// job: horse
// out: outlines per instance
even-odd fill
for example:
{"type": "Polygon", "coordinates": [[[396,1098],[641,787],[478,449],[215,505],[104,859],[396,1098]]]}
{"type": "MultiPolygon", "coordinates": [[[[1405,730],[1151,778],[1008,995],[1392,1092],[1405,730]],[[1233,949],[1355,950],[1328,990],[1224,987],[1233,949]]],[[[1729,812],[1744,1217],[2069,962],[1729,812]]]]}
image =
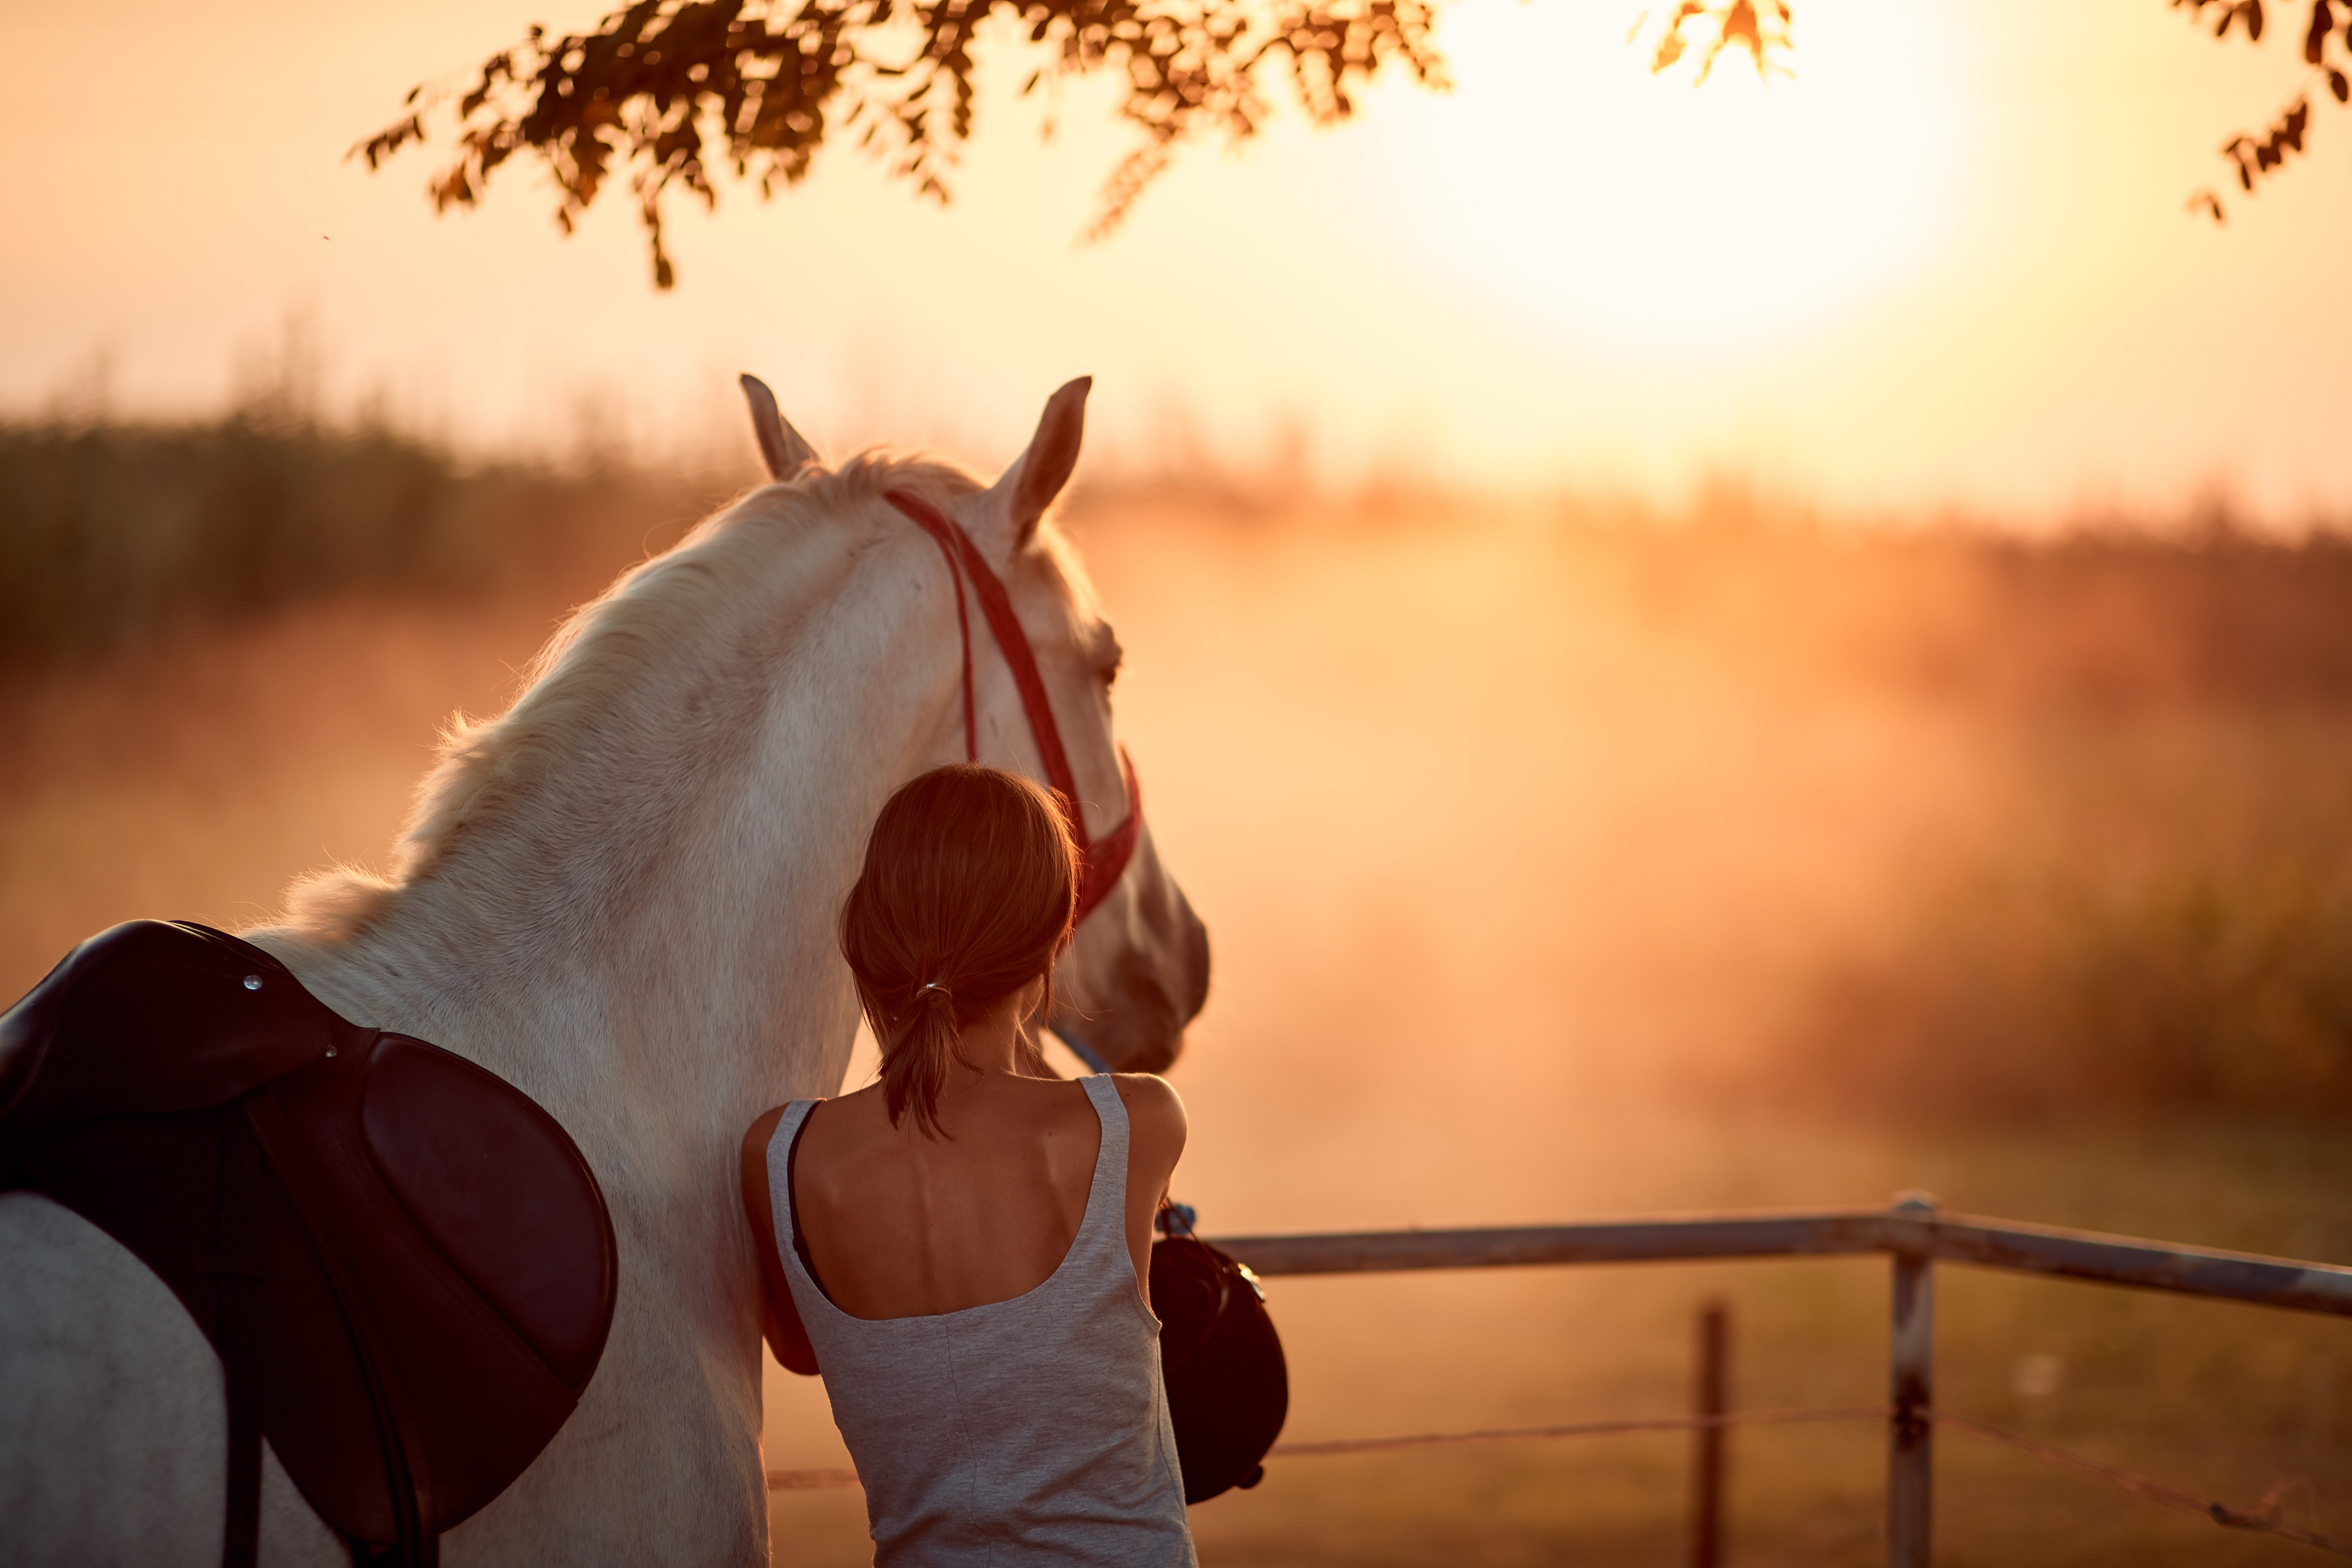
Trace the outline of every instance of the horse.
{"type": "MultiPolygon", "coordinates": [[[[1136,810],[1113,731],[1109,689],[1121,654],[1072,542],[1045,514],[1076,464],[1089,381],[1054,394],[1024,453],[991,485],[943,459],[874,449],[828,467],[745,377],[772,482],[744,494],[574,614],[541,652],[504,715],[450,728],[383,877],[341,868],[296,884],[279,920],[243,932],[348,1020],[430,1040],[507,1079],[561,1121],[602,1184],[619,1248],[618,1300],[603,1359],[572,1417],[513,1486],[441,1538],[448,1563],[768,1563],[757,1268],[735,1184],[737,1142],[762,1108],[840,1089],[859,1019],[835,921],[882,801],[912,775],[965,756],[1044,778],[1047,765],[1010,661],[971,637],[961,579],[904,508],[908,498],[958,524],[1004,585],[1066,742],[1081,826],[1099,838],[1136,810]]],[[[19,1191],[0,1199],[0,1563],[208,1563],[221,1554],[226,1454],[223,1373],[210,1345],[163,1283],[104,1233],[46,1198],[19,1191]]],[[[1154,1070],[1171,1062],[1207,992],[1206,935],[1144,828],[1061,964],[1055,1024],[1115,1068],[1154,1070]]],[[[349,1552],[265,1453],[260,1554],[266,1563],[340,1563],[349,1552]]]]}

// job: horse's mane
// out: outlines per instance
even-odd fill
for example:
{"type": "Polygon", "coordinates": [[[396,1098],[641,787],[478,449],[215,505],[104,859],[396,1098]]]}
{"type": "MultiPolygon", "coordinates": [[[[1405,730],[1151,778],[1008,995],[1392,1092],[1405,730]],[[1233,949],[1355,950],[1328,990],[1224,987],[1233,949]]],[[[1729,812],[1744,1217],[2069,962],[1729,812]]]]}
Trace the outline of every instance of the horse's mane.
{"type": "MultiPolygon", "coordinates": [[[[503,714],[483,721],[455,713],[440,732],[437,763],[421,781],[387,876],[346,865],[308,877],[289,889],[281,932],[300,941],[331,942],[357,936],[374,924],[401,889],[435,876],[460,843],[544,795],[557,768],[602,739],[614,753],[660,719],[675,723],[678,701],[701,705],[700,729],[722,735],[735,712],[709,678],[712,653],[741,662],[741,609],[773,575],[779,540],[813,537],[818,521],[870,513],[878,533],[896,514],[866,505],[898,489],[941,502],[984,488],[971,473],[934,457],[877,448],[858,454],[835,469],[813,465],[789,482],[769,484],[743,494],[697,525],[677,545],[627,570],[603,594],[575,610],[523,669],[521,692],[503,714]]],[[[670,753],[659,759],[674,796],[682,770],[698,759],[707,769],[721,745],[694,758],[670,753]]],[[[775,640],[789,638],[790,623],[764,628],[775,640]]],[[[1076,559],[1055,542],[1057,557],[1073,569],[1076,559]]],[[[1087,595],[1082,577],[1072,575],[1073,587],[1087,595]]]]}

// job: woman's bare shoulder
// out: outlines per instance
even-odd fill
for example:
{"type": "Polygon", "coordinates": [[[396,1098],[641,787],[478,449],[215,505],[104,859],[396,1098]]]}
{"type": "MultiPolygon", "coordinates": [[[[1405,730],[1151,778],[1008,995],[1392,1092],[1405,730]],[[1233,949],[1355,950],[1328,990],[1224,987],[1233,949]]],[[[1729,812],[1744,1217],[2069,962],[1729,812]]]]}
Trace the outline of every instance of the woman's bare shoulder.
{"type": "Polygon", "coordinates": [[[1117,1073],[1110,1075],[1132,1123],[1139,1129],[1171,1138],[1181,1147],[1188,1130],[1185,1108],[1175,1088],[1158,1075],[1140,1073],[1117,1073]]]}
{"type": "Polygon", "coordinates": [[[762,1112],[748,1128],[741,1145],[741,1152],[746,1159],[756,1157],[762,1158],[782,1120],[790,1108],[788,1103],[774,1106],[762,1112]]]}
{"type": "MultiPolygon", "coordinates": [[[[771,1107],[755,1119],[747,1131],[743,1145],[747,1152],[756,1146],[763,1149],[773,1138],[782,1120],[796,1101],[789,1101],[771,1107]]],[[[837,1107],[845,1100],[857,1098],[854,1094],[833,1098],[813,1097],[808,1121],[813,1124],[818,1110],[830,1106],[837,1107]]],[[[841,1118],[837,1114],[825,1118],[829,1123],[837,1122],[841,1118]]]]}
{"type": "Polygon", "coordinates": [[[813,1150],[828,1162],[860,1150],[878,1140],[887,1138],[892,1128],[881,1086],[877,1083],[839,1096],[820,1100],[812,1106],[801,1142],[803,1158],[813,1150]]]}

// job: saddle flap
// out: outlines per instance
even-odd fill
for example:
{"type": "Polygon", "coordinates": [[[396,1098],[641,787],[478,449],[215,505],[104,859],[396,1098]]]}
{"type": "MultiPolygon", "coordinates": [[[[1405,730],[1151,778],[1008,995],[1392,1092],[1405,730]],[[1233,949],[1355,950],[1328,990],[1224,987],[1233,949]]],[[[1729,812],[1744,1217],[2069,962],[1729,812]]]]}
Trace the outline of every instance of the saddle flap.
{"type": "MultiPolygon", "coordinates": [[[[293,1202],[334,1289],[354,1346],[378,1390],[374,1415],[388,1423],[386,1457],[429,1531],[447,1530],[481,1509],[523,1472],[570,1416],[601,1355],[614,1300],[615,1245],[598,1186],[559,1125],[505,1079],[436,1047],[402,1035],[375,1034],[364,1052],[311,1064],[246,1101],[251,1125],[293,1202]]],[[[289,1474],[323,1515],[357,1539],[383,1542],[358,1505],[340,1518],[328,1503],[373,1506],[383,1482],[280,1450],[289,1474]]],[[[264,1429],[275,1436],[272,1411],[304,1398],[305,1369],[290,1361],[260,1370],[264,1429]]]]}
{"type": "Polygon", "coordinates": [[[360,1111],[369,1154],[417,1228],[541,1356],[576,1397],[598,1362],[614,1300],[617,1268],[609,1227],[581,1225],[578,1216],[601,1205],[595,1179],[561,1125],[533,1100],[472,1062],[403,1037],[386,1036],[373,1057],[360,1111]]]}
{"type": "Polygon", "coordinates": [[[430,1562],[435,1535],[478,1511],[525,1470],[572,1414],[599,1360],[614,1306],[617,1262],[611,1221],[592,1172],[557,1122],[504,1079],[427,1043],[346,1023],[261,950],[202,926],[138,921],[85,942],[0,1025],[0,1186],[31,1186],[100,1226],[157,1271],[211,1340],[293,1481],[318,1513],[364,1553],[390,1550],[401,1562],[430,1562]]]}
{"type": "Polygon", "coordinates": [[[194,923],[140,921],[116,926],[81,944],[0,1019],[0,1154],[21,1152],[66,1128],[100,1117],[181,1112],[218,1105],[325,1053],[342,1036],[359,1033],[310,995],[281,963],[260,950],[194,923]]]}

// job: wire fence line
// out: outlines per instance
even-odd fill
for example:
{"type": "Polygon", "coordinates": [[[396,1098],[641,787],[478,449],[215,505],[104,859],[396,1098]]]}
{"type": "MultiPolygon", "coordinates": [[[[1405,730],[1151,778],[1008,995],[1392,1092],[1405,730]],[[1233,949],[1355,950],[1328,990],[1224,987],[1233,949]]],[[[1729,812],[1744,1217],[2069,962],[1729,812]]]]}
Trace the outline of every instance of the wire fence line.
{"type": "Polygon", "coordinates": [[[860,1484],[856,1470],[845,1467],[793,1469],[771,1469],[766,1472],[767,1488],[770,1491],[855,1488],[860,1484]]]}
{"type": "Polygon", "coordinates": [[[1887,1417],[1891,1408],[1883,1405],[1864,1407],[1765,1410],[1713,1415],[1612,1420],[1535,1426],[1474,1429],[1468,1431],[1320,1440],[1277,1444],[1268,1458],[1329,1456],[1579,1436],[1687,1431],[1735,1426],[1819,1422],[1887,1417]]]}
{"type": "MultiPolygon", "coordinates": [[[[1886,1417],[1890,1408],[1883,1405],[1838,1408],[1772,1410],[1727,1413],[1719,1415],[1656,1417],[1284,1443],[1276,1445],[1267,1458],[1320,1457],[1579,1436],[1674,1432],[1736,1425],[1830,1421],[1886,1417]]],[[[844,1468],[768,1470],[767,1480],[770,1490],[837,1489],[860,1485],[855,1469],[844,1468]]]]}
{"type": "MultiPolygon", "coordinates": [[[[1894,1412],[1890,1405],[1728,1411],[1718,1415],[1664,1416],[1280,1443],[1268,1455],[1269,1459],[1340,1456],[1575,1437],[1675,1432],[1737,1426],[1885,1419],[1894,1412]]],[[[2224,1528],[2267,1534],[2337,1555],[2352,1556],[2352,1542],[2286,1524],[2281,1502],[2288,1483],[2280,1483],[2251,1510],[2241,1510],[2047,1442],[1962,1416],[1931,1412],[1927,1415],[1937,1426],[2016,1448],[2051,1467],[2103,1484],[2150,1502],[2203,1517],[2224,1528]]],[[[771,1491],[847,1489],[860,1485],[856,1470],[846,1468],[768,1470],[766,1481],[771,1491]]]]}
{"type": "Polygon", "coordinates": [[[1938,1426],[2015,1447],[2054,1468],[2101,1482],[2153,1503],[2204,1516],[2221,1527],[2270,1534],[2337,1555],[2352,1556],[2352,1542],[2284,1524],[2281,1501],[2289,1483],[2280,1482],[2249,1512],[2202,1498],[2123,1468],[2108,1465],[2054,1445],[1960,1416],[1938,1414],[1931,1417],[1938,1426]]]}
{"type": "MultiPolygon", "coordinates": [[[[1277,1444],[1270,1458],[1310,1458],[1561,1437],[1674,1432],[1698,1433],[1694,1534],[1704,1562],[1718,1561],[1703,1547],[1721,1503],[1719,1472],[1706,1453],[1719,1430],[1738,1426],[1880,1418],[1887,1423],[1889,1464],[1885,1535],[1890,1568],[1927,1568],[1932,1552],[1932,1429],[1937,1426],[2011,1447],[2055,1468],[2165,1507],[2200,1514],[2221,1527],[2266,1534],[2334,1554],[2352,1556],[2352,1543],[2284,1522],[2284,1484],[2245,1510],[2038,1440],[1934,1408],[1934,1264],[1939,1261],[2352,1318],[2352,1268],[1942,1213],[1929,1194],[1901,1193],[1888,1208],[1671,1215],[1549,1226],[1222,1237],[1215,1244],[1262,1276],[1883,1254],[1892,1262],[1888,1405],[1860,1408],[1723,1412],[1719,1394],[1702,1393],[1697,1412],[1677,1416],[1277,1444]]],[[[856,1487],[854,1469],[770,1471],[773,1490],[856,1487]]],[[[1708,1384],[1708,1340],[1702,1334],[1701,1384],[1708,1384]]]]}

